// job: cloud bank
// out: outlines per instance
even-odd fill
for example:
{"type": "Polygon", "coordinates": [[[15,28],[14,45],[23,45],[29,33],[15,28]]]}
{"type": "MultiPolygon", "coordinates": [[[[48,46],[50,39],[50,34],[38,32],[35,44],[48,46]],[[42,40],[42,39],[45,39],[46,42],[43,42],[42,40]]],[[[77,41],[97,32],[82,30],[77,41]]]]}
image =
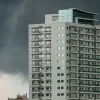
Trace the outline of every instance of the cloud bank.
{"type": "Polygon", "coordinates": [[[27,94],[29,90],[28,86],[28,82],[24,82],[24,79],[21,77],[24,77],[20,74],[15,75],[13,76],[9,74],[6,74],[0,73],[0,100],[7,100],[9,96],[11,98],[16,98],[16,96],[19,92],[21,95],[26,94],[27,91],[27,94]]]}

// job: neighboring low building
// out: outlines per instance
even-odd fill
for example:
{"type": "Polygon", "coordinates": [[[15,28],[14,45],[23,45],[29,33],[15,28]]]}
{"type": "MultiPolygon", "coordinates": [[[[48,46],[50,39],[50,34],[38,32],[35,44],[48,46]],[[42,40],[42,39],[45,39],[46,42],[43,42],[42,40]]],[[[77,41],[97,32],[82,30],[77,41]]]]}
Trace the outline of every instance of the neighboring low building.
{"type": "Polygon", "coordinates": [[[9,98],[8,96],[8,100],[29,100],[27,97],[27,92],[26,95],[22,95],[18,94],[17,97],[18,98],[9,98]]]}

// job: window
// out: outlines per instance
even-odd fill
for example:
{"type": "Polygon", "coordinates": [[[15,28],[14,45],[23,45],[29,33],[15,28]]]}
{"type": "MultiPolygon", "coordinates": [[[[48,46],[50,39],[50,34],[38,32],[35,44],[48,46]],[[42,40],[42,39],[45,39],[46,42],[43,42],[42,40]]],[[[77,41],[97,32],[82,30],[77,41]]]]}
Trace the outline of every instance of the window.
{"type": "Polygon", "coordinates": [[[50,38],[50,34],[49,36],[47,33],[46,38],[50,38]]]}
{"type": "Polygon", "coordinates": [[[67,31],[69,28],[70,27],[67,27],[67,31]]]}
{"type": "Polygon", "coordinates": [[[64,63],[64,60],[57,60],[57,63],[64,63]]]}
{"type": "Polygon", "coordinates": [[[33,27],[32,32],[35,32],[37,30],[34,28],[33,27]]]}
{"type": "Polygon", "coordinates": [[[61,43],[61,41],[59,40],[57,40],[57,43],[61,43]]]}
{"type": "Polygon", "coordinates": [[[60,36],[62,34],[58,33],[57,36],[60,36]]]}
{"type": "Polygon", "coordinates": [[[57,26],[57,30],[60,30],[62,28],[58,27],[57,26]]]}
{"type": "Polygon", "coordinates": [[[46,44],[49,45],[52,43],[50,41],[46,41],[46,44]]]}
{"type": "Polygon", "coordinates": [[[61,76],[64,76],[64,73],[61,73],[61,76]]]}
{"type": "Polygon", "coordinates": [[[42,46],[44,43],[45,42],[42,42],[42,46]]]}
{"type": "Polygon", "coordinates": [[[41,31],[44,32],[45,30],[43,27],[41,31]]]}
{"type": "Polygon", "coordinates": [[[46,27],[46,31],[50,32],[51,30],[51,28],[50,27],[46,27]]]}
{"type": "Polygon", "coordinates": [[[46,54],[46,57],[49,58],[52,56],[50,54],[46,54]]]}
{"type": "Polygon", "coordinates": [[[57,87],[57,89],[60,89],[60,87],[57,87]]]}
{"type": "Polygon", "coordinates": [[[46,64],[50,64],[52,62],[50,61],[46,61],[46,64]]]}
{"type": "Polygon", "coordinates": [[[62,47],[57,47],[57,50],[60,50],[61,48],[62,47]]]}
{"type": "Polygon", "coordinates": [[[42,48],[42,52],[43,51],[46,49],[42,48]]]}
{"type": "Polygon", "coordinates": [[[64,54],[60,54],[63,56],[64,56],[64,54]]]}
{"type": "Polygon", "coordinates": [[[49,94],[46,94],[46,96],[49,96],[49,94]]]}
{"type": "Polygon", "coordinates": [[[57,96],[60,96],[60,93],[57,93],[57,96]]]}
{"type": "Polygon", "coordinates": [[[64,40],[61,40],[61,43],[64,43],[64,40]]]}
{"type": "Polygon", "coordinates": [[[61,87],[61,89],[64,89],[64,87],[61,87]]]}
{"type": "Polygon", "coordinates": [[[57,76],[60,76],[60,73],[58,73],[57,76]]]}
{"type": "Polygon", "coordinates": [[[57,27],[57,30],[64,30],[64,29],[63,25],[62,27],[57,27]]]}
{"type": "Polygon", "coordinates": [[[44,81],[41,81],[41,83],[44,83],[44,81]]]}
{"type": "Polygon", "coordinates": [[[61,27],[62,30],[64,30],[64,27],[61,27]]]}
{"type": "Polygon", "coordinates": [[[57,80],[58,83],[60,83],[60,80],[57,80]]]}
{"type": "Polygon", "coordinates": [[[57,67],[57,69],[60,69],[60,67],[57,67]]]}
{"type": "Polygon", "coordinates": [[[61,96],[64,96],[64,93],[61,93],[61,96]]]}
{"type": "Polygon", "coordinates": [[[41,35],[42,38],[44,38],[44,35],[41,35]]]}
{"type": "Polygon", "coordinates": [[[61,83],[65,82],[63,81],[65,80],[61,80],[61,83]]]}
{"type": "Polygon", "coordinates": [[[64,40],[57,40],[57,43],[64,43],[64,40]]]}
{"type": "Polygon", "coordinates": [[[42,59],[44,56],[45,55],[41,55],[42,59]]]}
{"type": "Polygon", "coordinates": [[[65,47],[61,47],[63,51],[64,48],[65,47]]]}
{"type": "Polygon", "coordinates": [[[63,32],[61,35],[62,36],[64,36],[63,32]]]}
{"type": "Polygon", "coordinates": [[[64,54],[57,54],[57,56],[64,56],[64,54]]]}
{"type": "Polygon", "coordinates": [[[58,16],[52,16],[52,21],[56,21],[58,18],[58,16]]]}
{"type": "Polygon", "coordinates": [[[46,51],[50,52],[52,50],[50,48],[46,48],[46,51]]]}
{"type": "Polygon", "coordinates": [[[61,54],[57,54],[57,56],[61,56],[61,54]]]}

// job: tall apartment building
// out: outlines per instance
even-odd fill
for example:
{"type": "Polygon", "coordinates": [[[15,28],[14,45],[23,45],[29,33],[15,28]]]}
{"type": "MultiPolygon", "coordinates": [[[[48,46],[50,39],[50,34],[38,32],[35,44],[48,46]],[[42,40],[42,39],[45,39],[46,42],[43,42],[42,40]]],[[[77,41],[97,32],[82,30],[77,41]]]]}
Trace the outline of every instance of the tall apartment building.
{"type": "Polygon", "coordinates": [[[29,96],[30,100],[99,100],[100,98],[100,27],[99,25],[95,25],[94,22],[97,21],[95,18],[96,13],[93,13],[81,10],[75,8],[71,8],[69,9],[64,10],[60,10],[59,9],[58,14],[49,14],[45,15],[45,23],[43,24],[30,24],[29,27],[29,96]]]}

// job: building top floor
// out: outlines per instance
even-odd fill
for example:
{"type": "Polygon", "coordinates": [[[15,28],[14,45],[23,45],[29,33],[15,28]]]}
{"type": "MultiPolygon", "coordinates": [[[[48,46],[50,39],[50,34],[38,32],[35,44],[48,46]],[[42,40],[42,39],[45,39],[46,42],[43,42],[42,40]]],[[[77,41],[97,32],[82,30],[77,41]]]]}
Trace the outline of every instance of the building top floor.
{"type": "Polygon", "coordinates": [[[45,17],[45,23],[60,22],[76,23],[79,24],[79,23],[82,24],[86,24],[93,25],[95,21],[98,21],[94,18],[96,17],[94,16],[98,14],[96,13],[89,12],[74,8],[70,8],[68,9],[62,10],[58,10],[58,14],[46,14],[45,17]]]}

